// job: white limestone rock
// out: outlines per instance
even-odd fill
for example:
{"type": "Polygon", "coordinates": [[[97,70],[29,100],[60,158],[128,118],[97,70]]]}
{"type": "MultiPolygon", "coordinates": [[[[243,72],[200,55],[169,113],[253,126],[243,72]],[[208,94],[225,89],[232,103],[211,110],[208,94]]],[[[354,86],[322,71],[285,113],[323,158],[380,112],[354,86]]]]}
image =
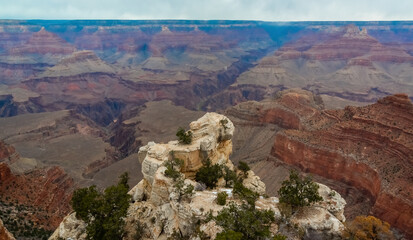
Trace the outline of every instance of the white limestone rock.
{"type": "Polygon", "coordinates": [[[331,189],[325,185],[318,183],[319,187],[318,192],[320,196],[324,199],[322,202],[315,204],[322,207],[326,209],[332,214],[339,220],[342,222],[345,222],[344,210],[346,203],[345,199],[341,197],[341,195],[337,192],[331,189]]]}
{"type": "Polygon", "coordinates": [[[292,224],[296,224],[306,231],[304,239],[341,239],[341,235],[344,229],[344,223],[345,219],[344,214],[345,201],[337,192],[322,184],[318,183],[319,187],[318,191],[323,200],[311,206],[302,208],[294,214],[290,220],[292,224]]]}
{"type": "Polygon", "coordinates": [[[272,197],[266,198],[260,197],[255,203],[255,208],[259,210],[271,210],[274,212],[274,216],[276,220],[280,220],[281,218],[281,213],[278,207],[279,199],[276,197],[272,197]]]}
{"type": "Polygon", "coordinates": [[[223,228],[218,225],[217,225],[215,221],[210,221],[207,223],[203,224],[200,226],[200,230],[206,234],[210,239],[215,239],[217,234],[223,231],[223,228]]]}
{"type": "Polygon", "coordinates": [[[294,214],[290,220],[291,224],[296,224],[300,227],[305,231],[304,239],[329,239],[333,240],[337,239],[342,239],[341,236],[344,227],[343,223],[336,218],[326,209],[321,207],[312,206],[310,207],[304,207],[294,214]]]}
{"type": "Polygon", "coordinates": [[[59,238],[77,240],[82,240],[86,239],[86,224],[81,220],[76,218],[74,211],[73,213],[72,213],[65,217],[58,227],[49,239],[50,240],[58,240],[59,238]]]}
{"type": "Polygon", "coordinates": [[[247,172],[247,179],[246,177],[243,181],[243,185],[249,189],[253,191],[259,193],[257,194],[264,195],[266,192],[266,188],[265,184],[261,181],[260,177],[256,175],[255,174],[252,170],[251,170],[247,172]]]}

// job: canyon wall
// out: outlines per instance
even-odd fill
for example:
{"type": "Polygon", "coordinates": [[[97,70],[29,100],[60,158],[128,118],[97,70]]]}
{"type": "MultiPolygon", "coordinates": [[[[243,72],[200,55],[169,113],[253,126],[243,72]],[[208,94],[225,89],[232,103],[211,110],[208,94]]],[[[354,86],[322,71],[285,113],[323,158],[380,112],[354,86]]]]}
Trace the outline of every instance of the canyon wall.
{"type": "Polygon", "coordinates": [[[400,94],[381,99],[375,104],[360,108],[350,107],[343,110],[323,110],[320,116],[305,122],[306,127],[300,130],[292,129],[280,132],[276,135],[271,154],[288,164],[294,165],[303,171],[348,184],[364,191],[373,203],[370,213],[388,222],[393,226],[402,230],[410,237],[413,233],[413,189],[411,185],[412,178],[413,156],[413,105],[405,94],[400,94]]]}
{"type": "Polygon", "coordinates": [[[54,230],[58,225],[62,219],[70,210],[70,204],[69,204],[74,186],[73,180],[59,167],[54,167],[46,169],[37,169],[25,174],[16,174],[12,173],[9,167],[4,163],[0,163],[0,200],[5,203],[13,203],[19,206],[24,206],[25,211],[20,211],[16,213],[20,218],[34,222],[39,227],[49,230],[54,230]],[[36,214],[26,214],[33,209],[36,209],[36,214]]]}

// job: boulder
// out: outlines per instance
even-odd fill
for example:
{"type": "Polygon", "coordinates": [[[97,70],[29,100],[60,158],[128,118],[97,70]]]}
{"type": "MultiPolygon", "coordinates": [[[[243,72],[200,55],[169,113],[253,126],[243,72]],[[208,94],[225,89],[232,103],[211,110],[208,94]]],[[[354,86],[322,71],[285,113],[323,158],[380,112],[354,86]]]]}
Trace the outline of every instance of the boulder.
{"type": "Polygon", "coordinates": [[[86,235],[85,231],[86,229],[86,225],[83,221],[76,218],[76,214],[74,212],[65,217],[58,227],[49,239],[50,240],[58,240],[62,238],[65,239],[71,239],[82,240],[86,239],[86,235]]]}
{"type": "Polygon", "coordinates": [[[255,174],[254,172],[250,170],[250,171],[246,172],[248,173],[246,178],[243,181],[244,186],[253,191],[259,193],[257,194],[264,195],[266,192],[266,188],[265,184],[261,181],[260,177],[256,175],[255,174]]]}

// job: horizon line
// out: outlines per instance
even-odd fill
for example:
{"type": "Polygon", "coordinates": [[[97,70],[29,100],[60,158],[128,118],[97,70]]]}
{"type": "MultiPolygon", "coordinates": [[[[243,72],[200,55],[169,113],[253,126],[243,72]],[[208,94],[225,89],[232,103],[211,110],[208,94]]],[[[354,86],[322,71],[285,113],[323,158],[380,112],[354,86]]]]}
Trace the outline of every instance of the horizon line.
{"type": "Polygon", "coordinates": [[[168,19],[161,19],[163,18],[155,19],[109,19],[111,18],[105,19],[100,18],[96,19],[82,19],[84,18],[76,19],[77,18],[69,19],[51,19],[31,18],[26,19],[22,18],[23,19],[15,18],[3,18],[5,19],[0,18],[0,21],[206,21],[204,22],[213,21],[228,21],[251,22],[279,22],[286,23],[291,22],[295,23],[314,22],[413,22],[413,19],[407,20],[400,20],[395,19],[391,20],[258,20],[236,19],[172,19],[174,18],[168,19]]]}

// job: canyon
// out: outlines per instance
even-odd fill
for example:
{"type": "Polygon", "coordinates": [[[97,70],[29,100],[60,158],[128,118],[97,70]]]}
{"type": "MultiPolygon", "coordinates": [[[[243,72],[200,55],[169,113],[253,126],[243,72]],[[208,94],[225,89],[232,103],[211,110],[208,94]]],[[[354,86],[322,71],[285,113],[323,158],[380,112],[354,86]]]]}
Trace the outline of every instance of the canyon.
{"type": "MultiPolygon", "coordinates": [[[[346,218],[351,219],[358,215],[372,214],[388,222],[393,226],[404,231],[408,236],[412,236],[412,191],[410,182],[412,178],[413,140],[412,130],[413,104],[405,94],[398,94],[380,99],[377,103],[361,107],[348,107],[338,110],[325,109],[320,96],[315,96],[309,92],[297,89],[282,91],[276,98],[259,102],[244,102],[225,112],[239,129],[242,141],[239,154],[234,154],[235,159],[249,160],[254,164],[252,168],[267,185],[267,192],[275,194],[279,187],[280,181],[290,169],[298,169],[305,173],[311,174],[318,181],[325,184],[339,192],[346,200],[348,204],[345,210],[346,218]],[[262,144],[257,144],[255,139],[258,135],[262,144]]],[[[237,149],[236,135],[234,141],[234,148],[237,149]]]]}
{"type": "Polygon", "coordinates": [[[1,199],[7,206],[15,200],[33,213],[33,221],[47,231],[54,230],[68,212],[71,193],[75,188],[94,185],[101,189],[113,184],[124,171],[129,171],[131,186],[135,185],[144,177],[137,161],[139,148],[151,141],[159,142],[175,139],[176,130],[211,111],[222,113],[232,121],[237,129],[232,138],[234,150],[230,158],[235,162],[246,161],[267,186],[267,194],[274,196],[290,169],[297,169],[340,193],[347,202],[345,214],[349,220],[360,214],[374,214],[410,236],[413,218],[411,193],[412,125],[411,101],[413,94],[412,77],[413,51],[411,39],[412,22],[304,22],[280,23],[245,21],[123,21],[117,20],[39,21],[0,20],[0,129],[1,199]]]}

